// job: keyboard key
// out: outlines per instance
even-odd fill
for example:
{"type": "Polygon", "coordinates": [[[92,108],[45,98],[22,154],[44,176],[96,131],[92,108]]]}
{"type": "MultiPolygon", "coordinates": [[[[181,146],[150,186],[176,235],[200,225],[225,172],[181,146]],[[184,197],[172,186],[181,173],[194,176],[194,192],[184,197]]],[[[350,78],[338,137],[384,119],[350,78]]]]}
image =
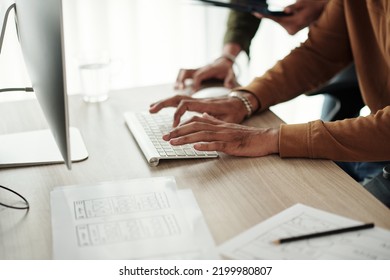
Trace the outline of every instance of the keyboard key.
{"type": "Polygon", "coordinates": [[[195,152],[191,149],[186,148],[185,150],[184,148],[184,152],[189,156],[195,156],[195,152]]]}

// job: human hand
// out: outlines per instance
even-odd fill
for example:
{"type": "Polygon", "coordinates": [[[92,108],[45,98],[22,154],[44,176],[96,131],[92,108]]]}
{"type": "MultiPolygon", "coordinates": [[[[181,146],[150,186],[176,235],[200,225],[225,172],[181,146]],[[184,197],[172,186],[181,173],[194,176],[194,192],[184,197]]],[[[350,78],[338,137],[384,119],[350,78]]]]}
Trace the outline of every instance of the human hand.
{"type": "Polygon", "coordinates": [[[201,151],[216,151],[225,153],[229,155],[252,157],[263,156],[271,154],[279,153],[279,128],[257,128],[224,122],[208,115],[204,113],[202,117],[197,116],[179,126],[167,134],[162,137],[172,145],[180,145],[197,143],[193,145],[195,149],[201,151]]]}
{"type": "Polygon", "coordinates": [[[265,15],[258,13],[254,13],[255,16],[259,18],[267,18],[273,20],[279,24],[291,35],[295,34],[302,29],[308,26],[318,18],[321,14],[324,8],[328,2],[328,0],[297,0],[296,3],[286,7],[284,10],[284,12],[292,15],[282,17],[265,15]]]}
{"type": "Polygon", "coordinates": [[[182,90],[186,88],[185,81],[189,79],[193,79],[192,86],[192,91],[195,92],[199,90],[203,81],[211,79],[216,79],[223,80],[224,87],[229,88],[237,87],[238,83],[233,69],[233,62],[223,57],[221,57],[213,62],[203,67],[195,69],[181,69],[176,80],[175,89],[182,90]]]}
{"type": "Polygon", "coordinates": [[[236,98],[226,97],[197,99],[184,95],[177,95],[172,97],[159,101],[150,105],[149,112],[152,113],[157,113],[162,109],[168,107],[177,107],[177,108],[174,114],[173,127],[178,127],[181,118],[187,110],[188,111],[202,113],[207,113],[223,121],[234,123],[239,123],[243,121],[247,114],[247,110],[242,101],[236,98]]]}

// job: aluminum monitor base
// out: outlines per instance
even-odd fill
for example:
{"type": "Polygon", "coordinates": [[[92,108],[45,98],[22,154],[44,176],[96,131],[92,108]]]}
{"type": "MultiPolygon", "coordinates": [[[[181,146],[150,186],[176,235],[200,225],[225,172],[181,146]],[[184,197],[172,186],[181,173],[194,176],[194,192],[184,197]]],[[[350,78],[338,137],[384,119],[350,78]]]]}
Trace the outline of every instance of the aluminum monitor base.
{"type": "MultiPolygon", "coordinates": [[[[0,135],[0,168],[26,166],[60,163],[65,163],[50,130],[46,130],[42,130],[25,132],[12,134],[0,135]]],[[[79,130],[74,127],[70,128],[71,150],[71,156],[72,162],[78,162],[88,158],[88,154],[79,130]]]]}

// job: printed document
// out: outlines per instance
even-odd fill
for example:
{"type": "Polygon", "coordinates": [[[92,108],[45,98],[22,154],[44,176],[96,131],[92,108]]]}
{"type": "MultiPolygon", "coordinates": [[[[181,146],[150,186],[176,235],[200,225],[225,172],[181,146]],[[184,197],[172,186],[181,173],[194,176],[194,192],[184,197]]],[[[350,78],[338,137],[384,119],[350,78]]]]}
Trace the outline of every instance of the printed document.
{"type": "Polygon", "coordinates": [[[218,254],[201,212],[191,191],[192,190],[177,190],[174,177],[161,177],[124,181],[111,182],[81,186],[70,186],[55,188],[51,193],[51,203],[53,242],[53,259],[214,259],[218,258],[218,254]]]}
{"type": "Polygon", "coordinates": [[[369,221],[364,221],[360,222],[313,208],[301,204],[297,204],[257,225],[223,244],[219,248],[220,253],[224,256],[233,259],[346,259],[350,260],[359,259],[390,259],[390,231],[375,227],[375,228],[309,239],[280,244],[274,244],[273,241],[294,236],[319,232],[358,225],[369,221]]]}

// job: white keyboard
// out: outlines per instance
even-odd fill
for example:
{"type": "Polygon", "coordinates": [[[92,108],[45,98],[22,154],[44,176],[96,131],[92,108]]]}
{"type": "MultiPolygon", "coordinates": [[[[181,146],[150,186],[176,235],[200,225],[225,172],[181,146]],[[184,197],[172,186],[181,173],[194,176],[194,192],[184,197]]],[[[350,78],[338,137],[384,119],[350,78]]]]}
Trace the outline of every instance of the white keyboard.
{"type": "Polygon", "coordinates": [[[144,113],[126,112],[124,115],[126,123],[144,154],[150,166],[158,166],[160,159],[177,159],[200,158],[215,158],[219,156],[215,151],[209,152],[198,151],[193,148],[193,144],[189,145],[175,146],[170,145],[167,141],[163,140],[161,137],[172,129],[173,118],[172,114],[160,114],[162,113],[154,114],[144,113]]]}

